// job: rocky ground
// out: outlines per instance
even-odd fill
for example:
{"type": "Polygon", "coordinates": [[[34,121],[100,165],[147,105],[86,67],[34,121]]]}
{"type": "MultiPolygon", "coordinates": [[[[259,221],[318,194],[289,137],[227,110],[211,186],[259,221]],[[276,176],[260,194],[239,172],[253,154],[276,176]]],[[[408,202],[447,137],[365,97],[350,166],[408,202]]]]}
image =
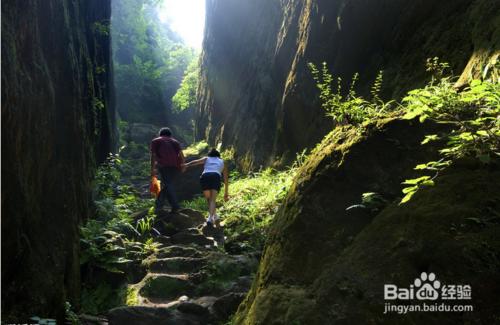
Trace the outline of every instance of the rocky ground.
{"type": "Polygon", "coordinates": [[[82,324],[135,324],[139,325],[158,324],[220,324],[226,322],[235,311],[249,289],[258,264],[257,255],[230,255],[223,250],[223,227],[215,228],[204,223],[204,217],[200,212],[189,209],[184,209],[175,215],[163,210],[156,219],[154,227],[161,235],[154,238],[158,245],[157,251],[144,260],[134,262],[125,271],[129,281],[128,288],[127,305],[111,309],[101,317],[81,316],[82,324]]]}

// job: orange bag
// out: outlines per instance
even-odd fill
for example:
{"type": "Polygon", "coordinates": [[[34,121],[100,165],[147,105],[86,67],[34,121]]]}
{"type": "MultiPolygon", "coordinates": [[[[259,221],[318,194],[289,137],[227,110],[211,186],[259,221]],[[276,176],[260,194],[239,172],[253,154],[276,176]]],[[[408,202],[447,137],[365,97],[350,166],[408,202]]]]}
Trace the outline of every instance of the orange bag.
{"type": "Polygon", "coordinates": [[[161,189],[160,187],[160,183],[155,175],[151,179],[150,188],[150,192],[156,197],[158,197],[159,194],[161,189]]]}

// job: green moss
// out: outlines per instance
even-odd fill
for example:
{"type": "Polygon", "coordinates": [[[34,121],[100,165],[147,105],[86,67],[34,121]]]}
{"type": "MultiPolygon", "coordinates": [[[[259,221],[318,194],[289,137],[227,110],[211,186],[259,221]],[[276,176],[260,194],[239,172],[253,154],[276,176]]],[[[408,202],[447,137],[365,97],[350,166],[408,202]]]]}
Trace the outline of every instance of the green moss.
{"type": "Polygon", "coordinates": [[[232,286],[234,282],[241,274],[242,269],[236,260],[228,258],[223,255],[216,255],[217,256],[212,256],[211,262],[206,266],[204,271],[207,277],[196,289],[197,295],[202,295],[218,293],[222,292],[232,286]]]}
{"type": "Polygon", "coordinates": [[[252,306],[249,310],[247,317],[243,318],[241,314],[236,314],[234,321],[235,324],[295,324],[300,325],[319,324],[315,318],[311,313],[314,306],[314,300],[307,296],[307,291],[303,287],[280,285],[271,285],[260,291],[252,306]]]}
{"type": "MultiPolygon", "coordinates": [[[[420,144],[425,134],[438,131],[441,126],[429,122],[421,124],[417,121],[408,121],[392,116],[387,118],[369,122],[357,127],[341,126],[332,131],[311,153],[304,165],[300,168],[284,203],[278,212],[269,230],[269,236],[260,265],[258,276],[247,298],[241,306],[235,318],[237,324],[273,323],[280,324],[292,324],[292,319],[307,324],[323,324],[340,315],[347,304],[342,302],[341,297],[330,301],[331,293],[320,296],[324,303],[317,300],[318,292],[322,292],[321,286],[328,287],[328,280],[342,276],[330,267],[341,256],[350,249],[351,245],[370,223],[373,217],[359,211],[347,212],[346,207],[360,203],[362,194],[368,192],[382,193],[389,201],[397,200],[401,192],[401,183],[407,176],[416,174],[413,169],[417,162],[437,156],[436,148],[424,147],[420,144]],[[314,284],[328,272],[321,285],[314,284]],[[289,318],[285,322],[285,315],[295,315],[289,318]]],[[[347,281],[347,286],[340,284],[331,289],[335,292],[347,292],[358,300],[363,291],[347,281]]],[[[387,232],[393,231],[394,225],[387,222],[388,229],[372,234],[382,240],[387,232]]],[[[369,268],[359,267],[368,279],[377,266],[373,265],[369,268]]],[[[372,258],[380,263],[380,255],[372,251],[372,258]]],[[[363,323],[367,318],[360,318],[356,323],[363,323]]],[[[369,243],[365,248],[377,246],[369,243]]],[[[372,310],[366,306],[367,313],[372,310]]],[[[385,275],[391,272],[385,269],[385,275]]],[[[358,268],[351,271],[357,273],[358,268]]]]}
{"type": "Polygon", "coordinates": [[[141,296],[152,298],[172,298],[177,296],[181,292],[187,292],[191,289],[190,284],[187,280],[171,276],[163,275],[151,275],[145,278],[144,283],[139,292],[141,296]]]}
{"type": "Polygon", "coordinates": [[[187,157],[196,157],[208,152],[209,144],[205,141],[199,141],[201,142],[194,143],[190,145],[190,146],[183,150],[184,155],[187,157]]]}
{"type": "Polygon", "coordinates": [[[139,303],[138,298],[138,289],[134,286],[129,286],[127,287],[126,298],[126,305],[131,306],[137,305],[139,303]]]}

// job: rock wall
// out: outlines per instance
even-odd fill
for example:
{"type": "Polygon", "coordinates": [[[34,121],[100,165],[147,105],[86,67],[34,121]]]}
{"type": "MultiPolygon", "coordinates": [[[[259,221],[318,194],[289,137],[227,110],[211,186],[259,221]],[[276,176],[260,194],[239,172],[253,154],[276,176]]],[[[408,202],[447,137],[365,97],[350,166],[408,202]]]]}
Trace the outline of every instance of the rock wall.
{"type": "Polygon", "coordinates": [[[79,222],[89,215],[90,183],[96,164],[110,152],[115,142],[115,117],[111,73],[109,32],[110,0],[71,1],[67,0],[2,0],[2,236],[2,322],[24,323],[28,317],[35,316],[63,319],[65,300],[77,305],[79,294],[79,222]]]}
{"type": "MultiPolygon", "coordinates": [[[[500,288],[500,241],[498,234],[500,227],[496,213],[500,208],[500,198],[491,194],[500,192],[498,160],[488,166],[475,161],[458,161],[435,179],[435,186],[417,192],[408,203],[398,205],[402,180],[422,176],[412,169],[417,163],[434,159],[437,153],[436,148],[420,146],[420,142],[426,132],[440,134],[441,127],[428,122],[422,125],[417,121],[389,120],[373,123],[361,132],[353,128],[345,128],[329,134],[300,170],[285,202],[278,212],[272,225],[256,278],[248,295],[240,306],[235,318],[236,324],[494,324],[500,319],[497,293],[500,288]],[[434,272],[441,284],[467,284],[472,286],[472,299],[459,302],[473,305],[474,312],[419,312],[404,314],[393,313],[384,314],[385,303],[418,303],[418,301],[384,301],[384,284],[395,284],[400,288],[408,288],[422,272],[434,272]],[[362,193],[377,192],[382,196],[371,205],[360,206],[362,193]]],[[[437,301],[452,304],[456,301],[437,301]]]]}
{"type": "Polygon", "coordinates": [[[379,71],[383,69],[385,82],[381,93],[386,97],[400,97],[406,90],[423,85],[428,78],[424,66],[426,58],[437,56],[450,63],[456,75],[464,71],[461,83],[486,71],[493,71],[500,52],[499,2],[495,0],[449,0],[445,1],[365,0],[257,0],[253,1],[207,0],[207,13],[195,132],[198,139],[208,139],[211,144],[222,142],[224,147],[234,146],[236,158],[243,169],[257,168],[276,161],[287,162],[294,158],[297,151],[314,145],[333,127],[321,109],[312,77],[307,67],[308,62],[319,64],[325,60],[334,73],[347,82],[355,72],[360,72],[359,91],[366,93],[379,71]]]}

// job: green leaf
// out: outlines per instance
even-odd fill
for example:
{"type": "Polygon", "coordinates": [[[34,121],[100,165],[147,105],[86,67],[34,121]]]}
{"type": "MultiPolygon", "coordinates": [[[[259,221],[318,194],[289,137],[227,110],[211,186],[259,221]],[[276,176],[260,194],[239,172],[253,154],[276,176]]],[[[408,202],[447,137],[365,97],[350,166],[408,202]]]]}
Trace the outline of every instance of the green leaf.
{"type": "Polygon", "coordinates": [[[426,135],[424,139],[421,143],[422,144],[426,144],[432,141],[435,141],[440,139],[440,138],[437,134],[433,134],[431,135],[426,135]]]}
{"type": "Polygon", "coordinates": [[[419,186],[434,186],[435,184],[433,180],[427,180],[419,184],[419,186]]]}
{"type": "Polygon", "coordinates": [[[400,204],[400,205],[405,203],[409,201],[416,192],[417,191],[414,191],[410,192],[403,197],[399,204],[400,204]]]}
{"type": "Polygon", "coordinates": [[[419,119],[420,123],[423,123],[428,117],[428,115],[427,114],[424,114],[420,115],[419,119]]]}
{"type": "Polygon", "coordinates": [[[413,187],[409,187],[403,188],[402,192],[405,194],[412,192],[416,192],[414,191],[418,190],[418,186],[411,186],[413,187]]]}
{"type": "Polygon", "coordinates": [[[424,170],[428,168],[428,165],[426,164],[420,164],[418,165],[413,169],[418,170],[424,170]]]}
{"type": "Polygon", "coordinates": [[[471,87],[476,87],[482,84],[482,81],[477,79],[475,79],[471,81],[470,86],[471,87]]]}

